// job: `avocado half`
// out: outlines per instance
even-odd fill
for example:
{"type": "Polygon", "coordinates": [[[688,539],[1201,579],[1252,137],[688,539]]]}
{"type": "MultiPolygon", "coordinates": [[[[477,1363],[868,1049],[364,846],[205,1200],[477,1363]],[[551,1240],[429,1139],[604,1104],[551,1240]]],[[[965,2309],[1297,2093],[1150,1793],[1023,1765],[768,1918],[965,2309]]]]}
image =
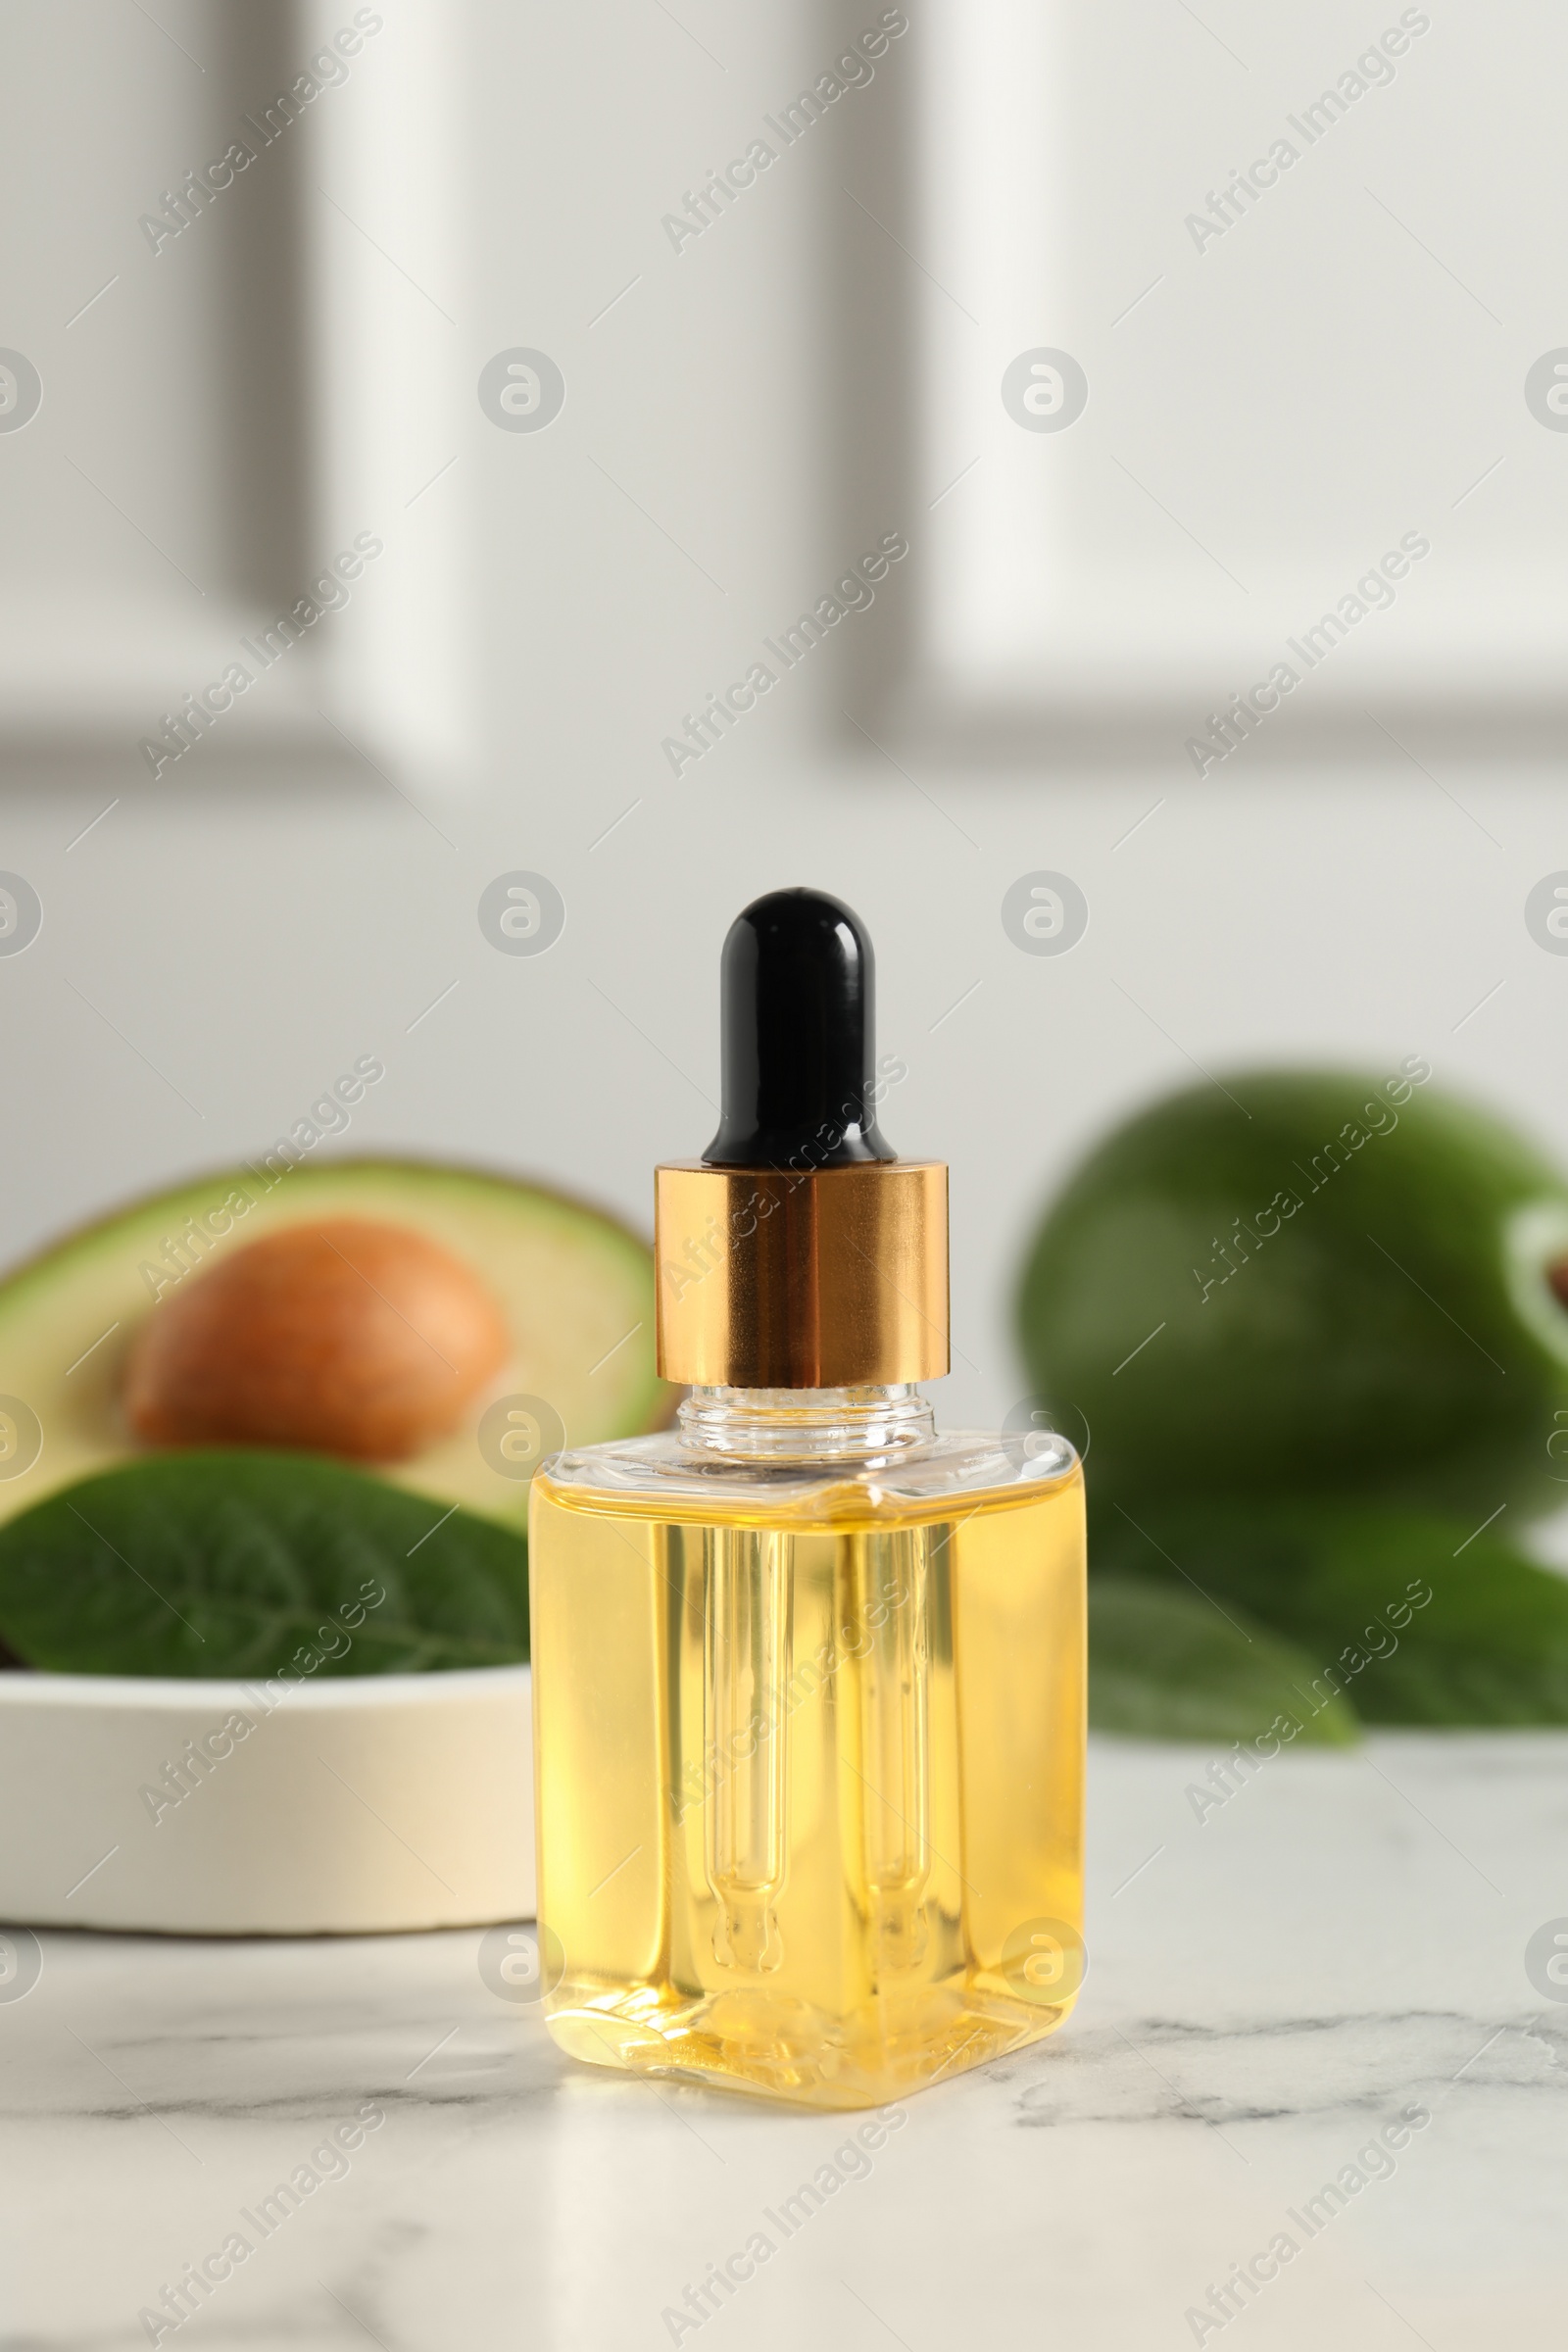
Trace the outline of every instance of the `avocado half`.
{"type": "Polygon", "coordinates": [[[647,1246],[612,1217],[565,1196],[481,1171],[416,1162],[366,1159],[288,1169],[282,1176],[241,1167],[152,1197],[58,1243],[0,1282],[0,1424],[11,1434],[0,1459],[0,1522],[84,1477],[153,1452],[129,1432],[120,1402],[126,1352],[141,1322],[220,1255],[287,1225],[354,1215],[414,1228],[466,1260],[494,1294],[513,1338],[512,1356],[451,1433],[411,1458],[376,1469],[392,1483],[518,1527],[526,1524],[529,1483],[497,1470],[479,1447],[478,1430],[483,1411],[501,1396],[523,1395],[549,1402],[573,1446],[633,1434],[667,1421],[675,1393],[654,1371],[654,1265],[647,1246]],[[193,1250],[186,1220],[208,1235],[226,1222],[228,1232],[193,1250]],[[236,1193],[250,1203],[240,1215],[231,1203],[236,1193]]]}
{"type": "Polygon", "coordinates": [[[1090,1490],[1098,1512],[1191,1494],[1379,1494],[1486,1513],[1504,1503],[1544,1511],[1568,1499],[1568,1183],[1534,1147],[1493,1116],[1428,1089],[1416,1056],[1388,1079],[1344,1073],[1248,1074],[1165,1100],[1118,1128],[1077,1170],[1041,1224],[1025,1268],[1017,1312],[1032,1383],[1081,1446],[1088,1428],[1090,1490]]]}

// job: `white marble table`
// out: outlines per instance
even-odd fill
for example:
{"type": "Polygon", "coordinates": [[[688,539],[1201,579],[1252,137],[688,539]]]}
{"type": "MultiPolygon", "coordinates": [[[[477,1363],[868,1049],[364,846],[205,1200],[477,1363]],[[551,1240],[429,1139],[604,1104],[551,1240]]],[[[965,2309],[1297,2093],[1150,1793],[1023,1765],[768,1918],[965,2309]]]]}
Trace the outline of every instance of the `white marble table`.
{"type": "Polygon", "coordinates": [[[479,1981],[474,1932],[380,1939],[227,1943],[48,1935],[37,1985],[0,2008],[6,2187],[0,2206],[0,2339],[15,2352],[94,2352],[149,2340],[137,2315],[368,2101],[386,2119],[267,2237],[166,2344],[627,2352],[678,2341],[760,2352],[927,2352],[972,2342],[1140,2352],[1190,2344],[1453,2352],[1560,2342],[1568,2297],[1568,2010],[1528,1982],[1523,1953],[1533,1930],[1568,1911],[1568,1738],[1383,1737],[1355,1755],[1285,1755],[1200,1824],[1184,1792],[1210,1761],[1200,1750],[1096,1742],[1092,1778],[1092,1974],[1073,2021],[1051,2042],[908,2102],[905,2122],[788,2240],[762,2219],[846,2142],[856,2119],[812,2118],[575,2067],[557,2055],[534,2012],[507,2007],[479,1981]],[[1406,2106],[1431,2118],[1313,2236],[1291,2219],[1406,2106]],[[777,2249],[700,2328],[662,2316],[760,2229],[777,2249]],[[1186,2316],[1284,2230],[1300,2248],[1223,2328],[1186,2316]]]}

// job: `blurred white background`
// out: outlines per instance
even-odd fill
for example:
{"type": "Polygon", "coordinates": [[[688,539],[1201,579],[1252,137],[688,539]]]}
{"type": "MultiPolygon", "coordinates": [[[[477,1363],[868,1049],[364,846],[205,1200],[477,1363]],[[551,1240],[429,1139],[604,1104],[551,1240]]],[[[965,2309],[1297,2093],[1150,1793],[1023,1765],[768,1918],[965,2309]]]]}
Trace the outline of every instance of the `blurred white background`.
{"type": "MultiPolygon", "coordinates": [[[[1113,16],[1125,62],[1040,93],[1041,155],[986,153],[1000,272],[930,199],[954,181],[954,125],[1014,121],[1018,67],[1003,9],[906,10],[907,29],[696,237],[664,226],[883,11],[628,0],[589,12],[529,5],[220,7],[216,0],[21,0],[7,12],[4,346],[38,370],[38,414],[0,437],[5,795],[0,862],[38,892],[42,931],[0,967],[9,1254],[151,1187],[265,1150],[359,1054],[389,1073],[325,1152],[439,1153],[539,1174],[650,1223],[652,1162],[700,1151],[715,1124],[718,948],[731,915],[765,888],[808,882],[848,898],[877,941],[882,1047],[909,1065],[881,1114],[898,1150],[952,1158],[956,1371],[939,1407],[950,1422],[999,1417],[1020,1393],[1009,1294],[1032,1218],[1083,1146],[1150,1094],[1261,1062],[1393,1063],[1411,1052],[1568,1151],[1561,1045],[1568,963],[1526,931],[1526,895],[1568,861],[1568,827],[1544,657],[1506,666],[1486,566],[1537,581],[1561,520],[1568,442],[1526,409],[1526,370],[1561,339],[1551,203],[1526,118],[1515,156],[1491,99],[1466,122],[1455,89],[1560,85],[1564,29],[1544,6],[1432,16],[1432,29],[1267,203],[1200,258],[1182,214],[1399,18],[1326,0],[1277,43],[1262,0],[1113,16]],[[1175,615],[1212,594],[1213,563],[1267,562],[1247,646],[1315,617],[1408,527],[1430,531],[1447,615],[1474,613],[1469,667],[1420,638],[1415,589],[1368,627],[1408,631],[1392,687],[1383,653],[1347,643],[1336,723],[1290,707],[1201,780],[1185,749],[1186,704],[1146,696],[1151,598],[1132,594],[1120,681],[1086,713],[951,677],[955,627],[985,635],[979,516],[1006,514],[987,463],[1054,466],[1086,561],[1115,457],[1158,497],[1110,553],[1175,615]],[[1246,438],[1247,390],[1162,385],[1192,282],[1230,284],[1231,318],[1262,341],[1324,301],[1342,251],[1359,274],[1337,337],[1335,430],[1303,454],[1297,512],[1341,444],[1366,488],[1302,531],[1256,520],[1245,559],[1198,488],[1246,438]],[[385,550],[212,732],[154,777],[138,743],[363,532],[385,550]],[[888,533],[911,552],[718,742],[674,774],[665,742],[888,533]],[[359,16],[362,45],[248,168],[156,251],[142,222],[359,16]],[[1092,390],[1080,426],[1002,443],[1001,367],[1032,346],[1079,350],[1092,390]],[[480,893],[514,868],[547,874],[567,911],[548,954],[499,955],[478,927],[480,893]],[[1035,271],[1004,213],[1064,121],[1080,126],[1064,201],[1041,211],[1087,264],[1035,271]],[[1091,916],[1070,954],[1023,955],[1002,927],[1004,894],[1039,868],[1072,876],[1091,916]],[[518,348],[555,361],[566,399],[545,430],[501,430],[479,404],[480,370],[518,348]],[[1189,127],[1153,193],[1094,160],[1165,86],[1189,127]],[[950,383],[930,338],[938,300],[982,356],[950,383]],[[964,113],[943,105],[955,40],[973,43],[964,113]],[[1202,452],[1154,433],[1175,395],[1202,452]],[[1459,494],[1499,454],[1498,510],[1459,494]],[[1347,200],[1374,186],[1422,242],[1347,200]],[[1390,689],[1400,750],[1358,714],[1390,689]],[[1114,336],[1108,321],[1158,271],[1169,279],[1114,336]],[[1433,397],[1394,398],[1401,350],[1433,397]],[[1463,201],[1434,209],[1459,161],[1463,201]]],[[[1194,721],[1253,673],[1206,671],[1194,721]]],[[[1038,564],[1037,507],[1018,503],[1019,571],[1038,564]]],[[[1549,649],[1547,590],[1514,599],[1549,649]]]]}

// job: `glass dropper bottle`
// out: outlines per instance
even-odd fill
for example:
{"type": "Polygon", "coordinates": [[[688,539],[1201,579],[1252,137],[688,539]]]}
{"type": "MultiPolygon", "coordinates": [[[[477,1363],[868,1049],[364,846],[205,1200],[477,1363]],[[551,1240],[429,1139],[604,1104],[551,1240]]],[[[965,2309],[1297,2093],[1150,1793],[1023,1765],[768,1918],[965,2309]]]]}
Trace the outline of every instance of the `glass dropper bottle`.
{"type": "Polygon", "coordinates": [[[1081,1468],[1066,1441],[939,1434],[918,1384],[948,1370],[947,1167],[895,1156],[876,1121],[872,947],[853,911],[824,893],[786,889],[754,902],[732,925],[722,954],[722,1123],[701,1161],[661,1166],[656,1181],[660,1371],[690,1390],[674,1433],[561,1453],[534,1480],[531,1545],[541,1939],[561,1960],[545,2010],[556,2040],[580,2059],[834,2108],[884,2103],[1050,2033],[1069,2011],[1082,1976],[1082,1802],[1085,1731],[1084,1529],[1081,1468]]]}

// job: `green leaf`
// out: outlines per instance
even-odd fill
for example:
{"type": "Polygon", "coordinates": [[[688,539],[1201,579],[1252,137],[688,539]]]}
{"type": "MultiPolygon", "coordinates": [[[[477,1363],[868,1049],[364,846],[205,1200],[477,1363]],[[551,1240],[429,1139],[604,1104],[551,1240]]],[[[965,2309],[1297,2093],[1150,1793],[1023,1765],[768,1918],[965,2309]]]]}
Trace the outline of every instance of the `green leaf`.
{"type": "Polygon", "coordinates": [[[1104,1546],[1120,1564],[1153,1576],[1177,1566],[1229,1608],[1245,1609],[1307,1653],[1312,1695],[1347,1690],[1366,1722],[1436,1726],[1519,1726],[1568,1723],[1568,1580],[1529,1562],[1501,1534],[1501,1522],[1478,1533],[1473,1522],[1447,1513],[1355,1500],[1250,1503],[1238,1498],[1149,1513],[1104,1546]]]}
{"type": "Polygon", "coordinates": [[[264,1450],[211,1450],[161,1456],[94,1477],[48,1498],[0,1529],[0,1638],[31,1666],[52,1671],[151,1676],[264,1678],[284,1669],[329,1676],[508,1664],[530,1654],[525,1539],[496,1524],[320,1458],[264,1450]]]}
{"type": "Polygon", "coordinates": [[[1283,1714],[1298,1727],[1286,1738],[1320,1744],[1348,1744],[1356,1739],[1355,1715],[1343,1699],[1314,1711],[1297,1687],[1308,1670],[1302,1653],[1234,1612],[1229,1616],[1193,1592],[1128,1577],[1096,1576],[1089,1587],[1090,1722],[1095,1729],[1153,1739],[1239,1740],[1264,1735],[1283,1714]]]}

